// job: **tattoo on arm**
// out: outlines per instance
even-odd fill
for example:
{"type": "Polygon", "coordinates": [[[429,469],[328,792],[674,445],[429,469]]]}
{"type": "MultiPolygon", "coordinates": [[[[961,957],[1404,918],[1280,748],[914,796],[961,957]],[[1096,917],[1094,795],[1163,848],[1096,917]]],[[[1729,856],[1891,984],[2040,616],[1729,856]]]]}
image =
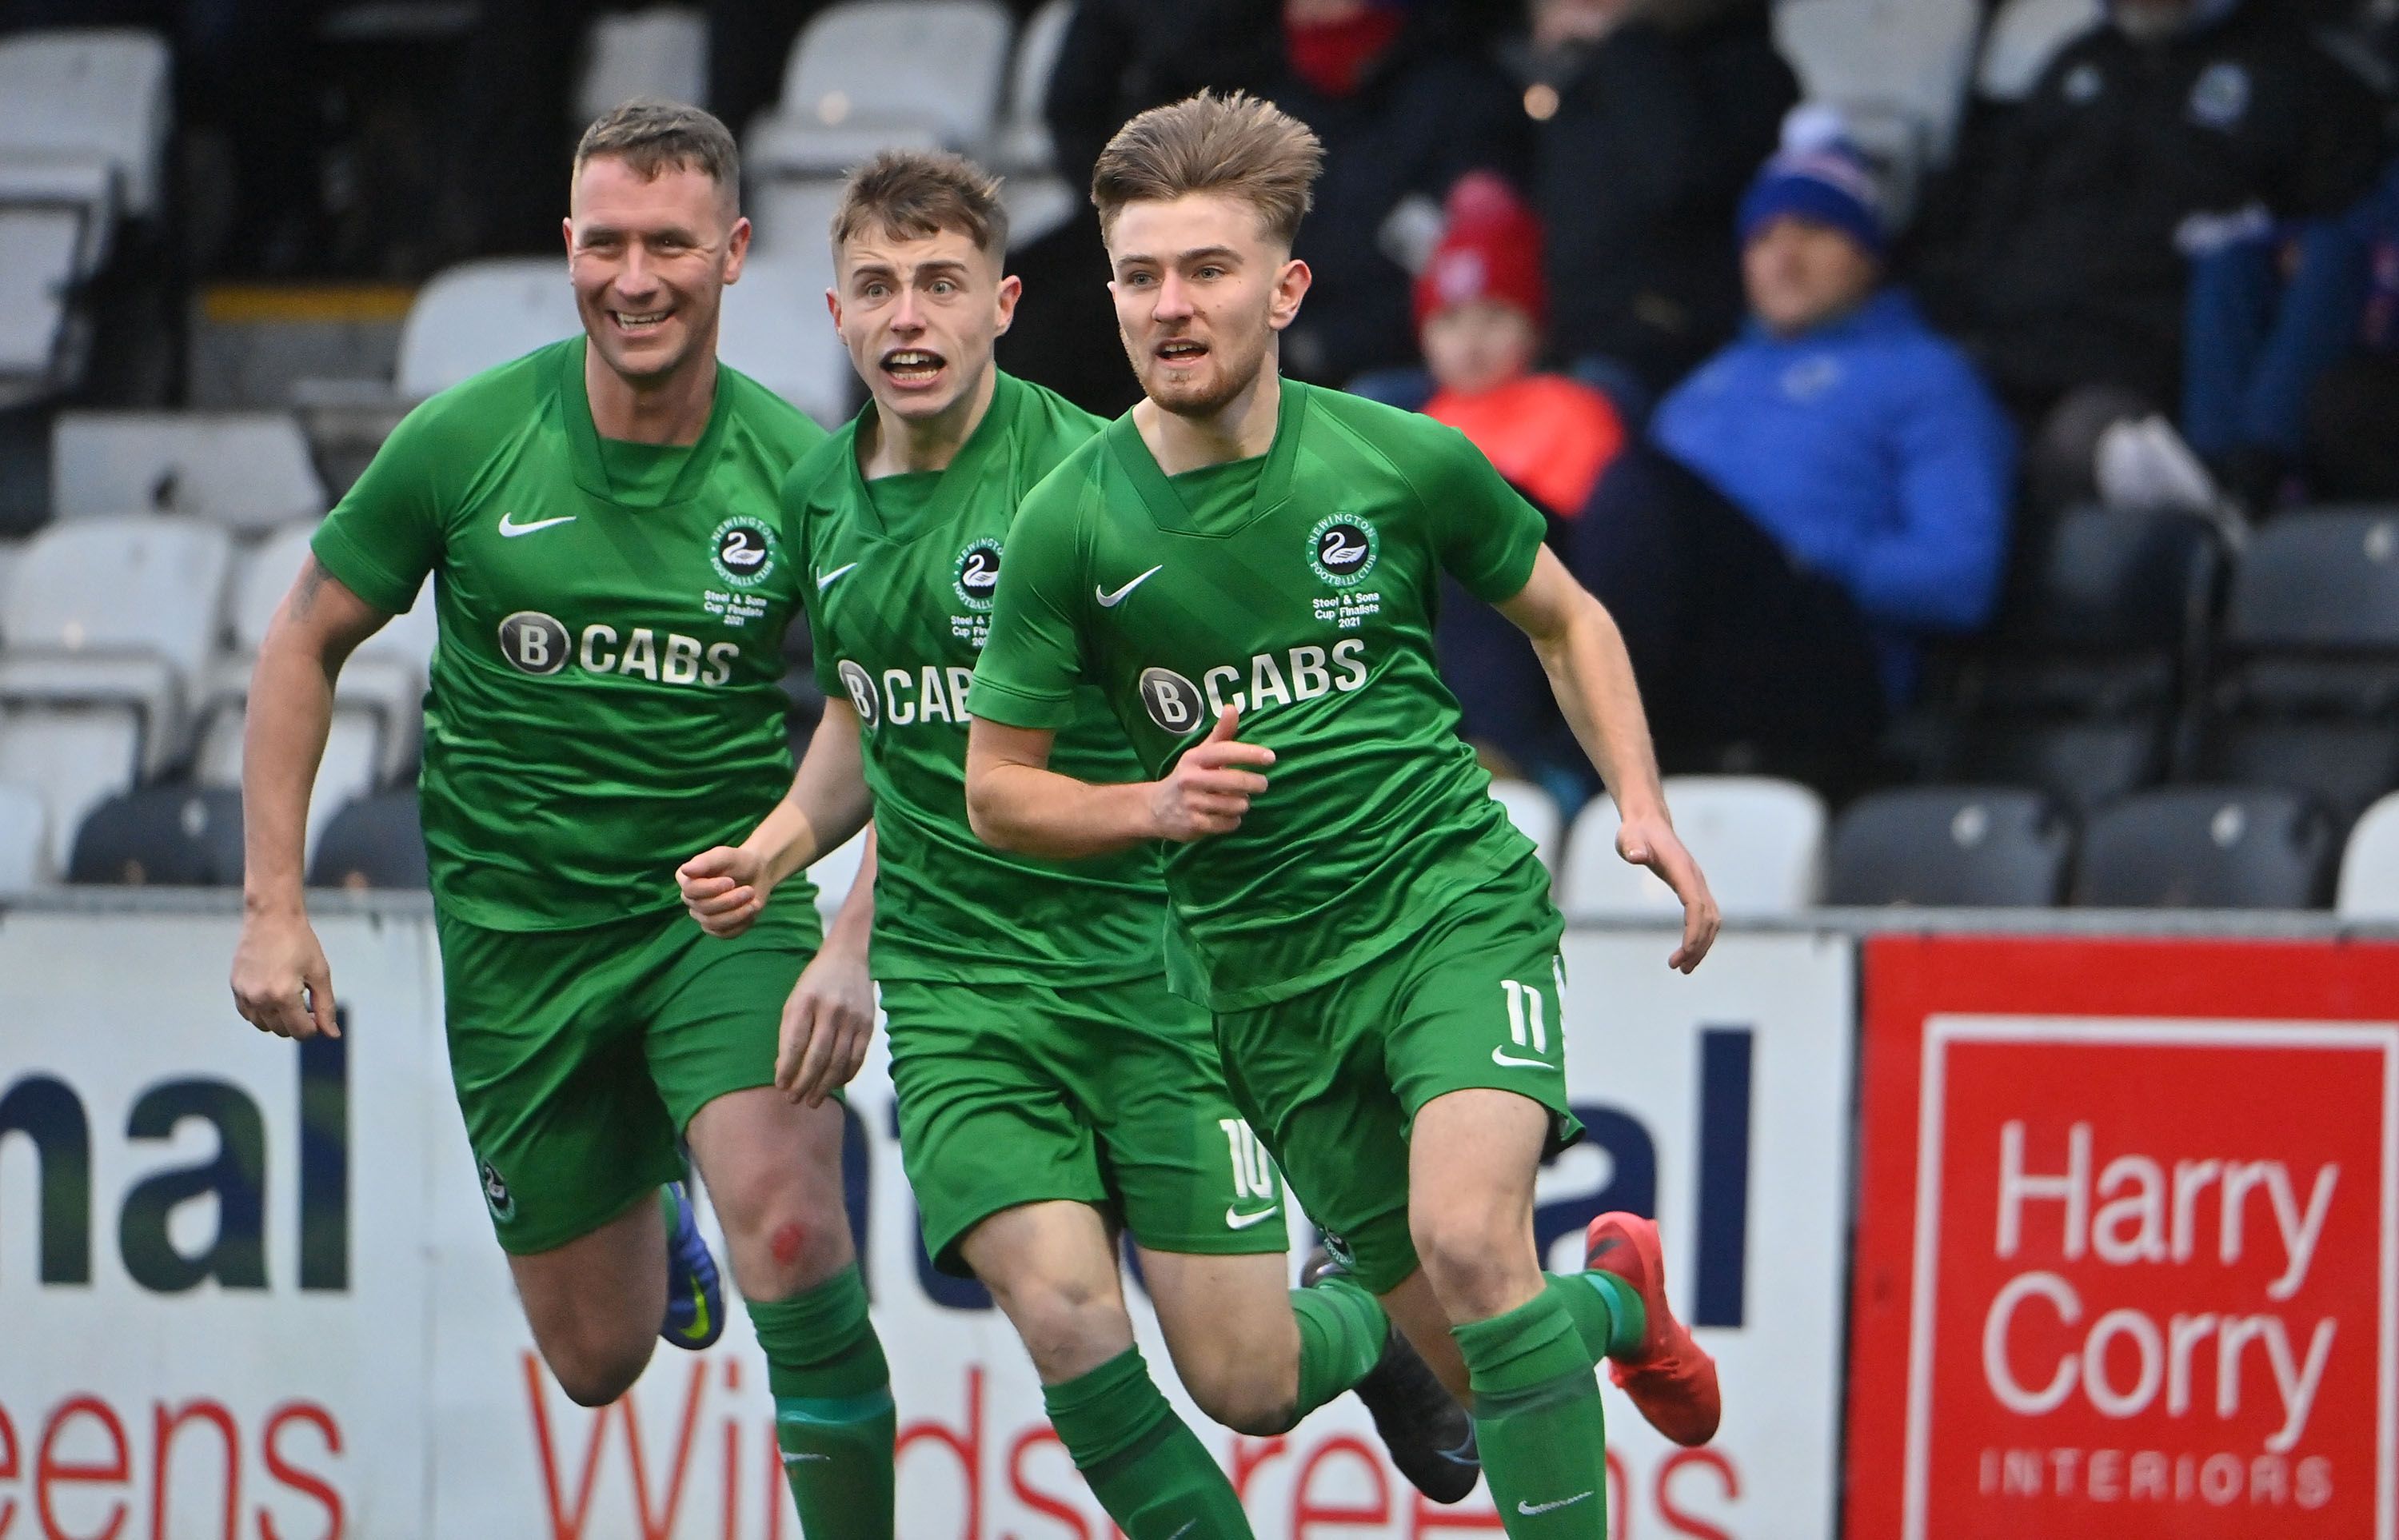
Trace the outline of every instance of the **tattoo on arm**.
{"type": "Polygon", "coordinates": [[[290,614],[295,619],[305,618],[312,609],[318,594],[321,590],[327,575],[312,553],[305,561],[290,601],[290,614]]]}

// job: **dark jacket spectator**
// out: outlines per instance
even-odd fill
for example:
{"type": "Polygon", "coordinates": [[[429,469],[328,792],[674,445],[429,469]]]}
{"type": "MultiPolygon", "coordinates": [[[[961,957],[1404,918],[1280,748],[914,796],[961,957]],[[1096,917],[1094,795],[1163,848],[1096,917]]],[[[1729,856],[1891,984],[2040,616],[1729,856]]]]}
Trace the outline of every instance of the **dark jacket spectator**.
{"type": "Polygon", "coordinates": [[[1659,406],[1647,458],[1610,472],[1595,503],[1575,525],[1571,563],[1616,615],[1661,707],[1661,735],[1707,747],[1741,741],[1853,753],[1911,689],[1918,638],[1976,629],[1989,619],[2000,584],[2013,466],[2013,429],[1961,353],[1930,331],[1904,293],[1881,286],[1885,239],[1872,176],[1846,145],[1788,151],[1769,165],[1741,209],[1744,274],[1754,318],[1751,328],[1659,406]]]}
{"type": "Polygon", "coordinates": [[[1465,41],[1443,7],[1378,0],[1287,0],[1283,9],[1284,69],[1267,94],[1316,131],[1325,144],[1325,168],[1294,254],[1309,263],[1315,280],[1298,318],[1281,338],[1281,367],[1298,378],[1336,385],[1361,371],[1414,362],[1408,216],[1437,232],[1442,200],[1460,176],[1480,169],[1520,177],[1524,161],[1524,117],[1505,76],[1465,41]]]}
{"type": "Polygon", "coordinates": [[[2380,160],[2380,110],[2367,86],[2329,56],[2272,0],[2112,0],[2109,20],[2063,48],[2007,128],[1980,186],[1969,195],[1969,229],[1945,278],[1945,314],[1970,336],[2011,406],[2037,417],[2077,386],[2111,386],[2161,407],[2176,401],[2189,259],[2277,220],[2334,213],[2369,187],[2380,160]]]}
{"type": "Polygon", "coordinates": [[[1502,55],[1522,79],[1534,133],[1533,201],[1547,228],[1554,352],[1563,360],[1603,355],[1633,372],[1652,394],[1663,390],[1735,331],[1742,315],[1739,270],[1727,233],[1744,185],[1776,146],[1779,125],[1800,96],[1796,79],[1774,47],[1766,0],[1533,0],[1534,31],[1502,55]]]}
{"type": "Polygon", "coordinates": [[[1058,172],[1079,192],[1088,188],[1093,166],[1109,138],[1132,115],[1207,88],[1264,90],[1279,76],[1282,61],[1278,0],[1179,0],[1163,6],[1153,0],[1080,0],[1063,37],[1042,110],[1055,147],[1058,172]]]}

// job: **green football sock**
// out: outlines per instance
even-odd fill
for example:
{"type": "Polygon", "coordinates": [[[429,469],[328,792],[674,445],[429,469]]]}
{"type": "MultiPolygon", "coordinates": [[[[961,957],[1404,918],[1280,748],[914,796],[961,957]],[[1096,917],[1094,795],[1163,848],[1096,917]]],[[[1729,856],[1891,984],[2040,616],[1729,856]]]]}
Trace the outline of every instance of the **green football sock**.
{"type": "Polygon", "coordinates": [[[778,1439],[805,1540],[893,1540],[895,1412],[887,1361],[868,1316],[868,1300],[856,1264],[794,1299],[747,1305],[768,1366],[768,1383],[775,1401],[778,1439]]]}
{"type": "Polygon", "coordinates": [[[1617,1276],[1601,1270],[1567,1275],[1549,1275],[1545,1296],[1557,1299],[1572,1317],[1581,1341],[1595,1361],[1606,1358],[1621,1358],[1638,1347],[1647,1331],[1646,1308],[1631,1283],[1617,1276]]]}
{"type": "Polygon", "coordinates": [[[1379,1363],[1391,1330],[1387,1314],[1374,1296],[1346,1277],[1327,1277],[1308,1288],[1293,1291],[1291,1297],[1300,1338],[1297,1399],[1284,1430],[1356,1385],[1379,1363]]]}
{"type": "Polygon", "coordinates": [[[1592,1358],[1565,1304],[1547,1292],[1513,1311],[1453,1330],[1470,1371],[1475,1399],[1474,1421],[1486,1479],[1507,1535],[1548,1540],[1605,1540],[1607,1533],[1604,1419],[1592,1358]]]}
{"type": "Polygon", "coordinates": [[[1044,1404],[1058,1435],[1101,1504],[1130,1540],[1253,1540],[1253,1531],[1227,1478],[1190,1429],[1180,1421],[1149,1376],[1137,1346],[1076,1379],[1044,1388],[1044,1404]]]}

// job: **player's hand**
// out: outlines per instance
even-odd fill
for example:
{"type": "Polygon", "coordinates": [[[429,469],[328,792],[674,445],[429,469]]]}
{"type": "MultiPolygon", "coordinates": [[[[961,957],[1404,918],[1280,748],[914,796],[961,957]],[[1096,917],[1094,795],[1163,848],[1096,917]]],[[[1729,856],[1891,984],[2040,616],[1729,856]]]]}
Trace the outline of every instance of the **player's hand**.
{"type": "Polygon", "coordinates": [[[1252,798],[1267,790],[1267,777],[1244,766],[1265,769],[1276,762],[1271,750],[1237,741],[1238,711],[1227,707],[1205,739],[1184,752],[1168,777],[1153,785],[1152,812],[1159,837],[1182,844],[1237,829],[1249,809],[1252,798]]]}
{"type": "Polygon", "coordinates": [[[1687,975],[1698,966],[1710,949],[1720,928],[1721,915],[1701,871],[1671,826],[1662,817],[1647,817],[1624,821],[1617,836],[1618,852],[1626,861],[1648,868],[1670,886],[1683,904],[1685,920],[1681,943],[1669,958],[1669,966],[1687,975]]]}
{"type": "Polygon", "coordinates": [[[861,1068],[871,1038],[877,1007],[865,953],[859,948],[829,946],[818,952],[795,983],[782,1012],[774,1085],[794,1104],[820,1106],[833,1088],[847,1084],[861,1068]]]}
{"type": "Polygon", "coordinates": [[[765,857],[739,847],[717,846],[689,859],[677,869],[676,876],[683,900],[691,916],[712,936],[729,938],[744,934],[763,909],[772,886],[765,882],[765,857]]]}
{"type": "Polygon", "coordinates": [[[229,979],[238,1013],[261,1030],[295,1040],[339,1035],[328,962],[318,938],[303,914],[296,912],[286,914],[250,913],[244,920],[229,979]]]}

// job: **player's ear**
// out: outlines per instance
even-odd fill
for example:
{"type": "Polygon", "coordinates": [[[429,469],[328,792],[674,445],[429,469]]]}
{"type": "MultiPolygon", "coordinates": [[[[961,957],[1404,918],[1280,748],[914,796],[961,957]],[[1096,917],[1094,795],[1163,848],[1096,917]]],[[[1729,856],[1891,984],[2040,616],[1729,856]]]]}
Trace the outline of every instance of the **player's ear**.
{"type": "Polygon", "coordinates": [[[1013,315],[1021,297],[1023,287],[1021,278],[1013,274],[1002,277],[997,287],[996,300],[997,320],[995,336],[1007,333],[1012,324],[1013,315]]]}
{"type": "Polygon", "coordinates": [[[573,217],[569,215],[562,219],[562,235],[567,253],[571,260],[575,248],[575,234],[573,217]]]}
{"type": "Polygon", "coordinates": [[[1269,324],[1276,331],[1286,328],[1296,318],[1303,300],[1312,282],[1312,274],[1307,263],[1295,258],[1283,261],[1275,279],[1269,311],[1269,324]]]}
{"type": "Polygon", "coordinates": [[[752,222],[745,216],[737,216],[728,234],[723,280],[726,285],[738,282],[744,265],[753,232],[752,222]]]}

